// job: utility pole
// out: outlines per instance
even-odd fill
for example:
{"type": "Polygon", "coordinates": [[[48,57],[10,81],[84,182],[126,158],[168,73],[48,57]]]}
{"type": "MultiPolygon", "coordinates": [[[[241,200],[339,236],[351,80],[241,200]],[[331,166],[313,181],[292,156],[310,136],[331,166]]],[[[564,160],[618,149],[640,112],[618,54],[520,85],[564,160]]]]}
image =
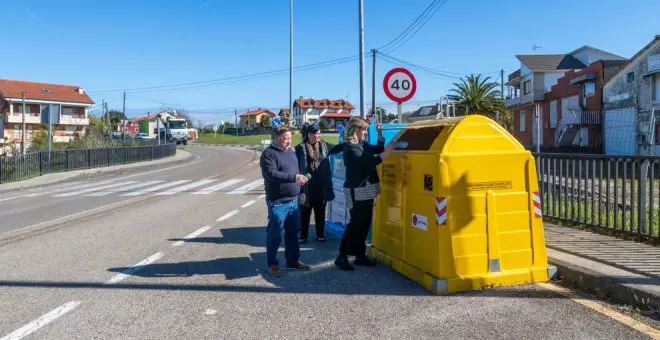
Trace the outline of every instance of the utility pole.
{"type": "MultiPolygon", "coordinates": [[[[372,55],[372,114],[376,115],[376,56],[377,50],[375,49],[371,49],[372,55]]],[[[379,116],[379,122],[382,123],[382,112],[379,116]]]]}
{"type": "MultiPolygon", "coordinates": [[[[500,75],[501,83],[501,99],[503,102],[504,104],[504,83],[503,79],[504,75],[504,69],[501,69],[500,75]]],[[[500,114],[498,111],[497,114],[496,119],[497,123],[500,123],[500,114]]]]}
{"type": "Polygon", "coordinates": [[[292,115],[293,106],[292,101],[293,103],[293,0],[290,0],[290,30],[289,34],[290,42],[290,61],[289,76],[290,80],[289,93],[289,115],[292,115]]]}
{"type": "Polygon", "coordinates": [[[363,4],[363,0],[359,0],[359,61],[360,83],[360,115],[363,119],[366,117],[364,97],[364,31],[363,4]]]}
{"type": "Polygon", "coordinates": [[[26,112],[26,104],[25,99],[26,101],[26,96],[25,92],[22,92],[22,125],[21,146],[21,154],[25,154],[26,132],[25,114],[26,112]]]}
{"type": "Polygon", "coordinates": [[[236,136],[238,136],[238,120],[237,115],[237,111],[236,107],[234,111],[235,117],[235,124],[236,132],[236,136]]]}
{"type": "Polygon", "coordinates": [[[122,141],[126,142],[125,141],[126,127],[126,93],[124,90],[123,95],[123,112],[122,110],[123,118],[123,122],[122,137],[122,141]]]}

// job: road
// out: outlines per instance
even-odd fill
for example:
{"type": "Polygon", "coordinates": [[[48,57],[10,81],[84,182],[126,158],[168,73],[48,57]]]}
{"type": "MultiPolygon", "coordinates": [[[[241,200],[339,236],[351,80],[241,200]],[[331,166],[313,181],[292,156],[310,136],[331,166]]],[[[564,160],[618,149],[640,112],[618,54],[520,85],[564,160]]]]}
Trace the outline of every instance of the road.
{"type": "Polygon", "coordinates": [[[383,265],[373,268],[360,268],[355,272],[340,272],[332,264],[339,241],[331,237],[327,244],[308,243],[302,249],[302,260],[314,266],[310,272],[287,272],[283,278],[272,278],[265,273],[265,204],[257,154],[227,148],[194,146],[189,149],[199,157],[191,162],[169,168],[138,170],[91,176],[42,188],[0,193],[0,336],[17,339],[24,335],[41,339],[137,338],[141,339],[188,338],[443,338],[480,339],[501,338],[649,339],[648,335],[541,285],[496,289],[437,297],[383,265]]]}

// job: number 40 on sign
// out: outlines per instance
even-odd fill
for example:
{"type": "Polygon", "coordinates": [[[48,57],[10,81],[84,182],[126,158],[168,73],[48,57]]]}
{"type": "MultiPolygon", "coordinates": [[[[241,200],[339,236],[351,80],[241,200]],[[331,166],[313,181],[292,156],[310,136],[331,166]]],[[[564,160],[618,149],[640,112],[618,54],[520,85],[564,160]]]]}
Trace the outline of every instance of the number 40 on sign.
{"type": "Polygon", "coordinates": [[[404,68],[394,68],[387,73],[383,81],[383,89],[388,98],[397,103],[397,110],[398,122],[402,123],[402,103],[411,99],[414,95],[416,91],[416,80],[411,72],[404,68]]]}

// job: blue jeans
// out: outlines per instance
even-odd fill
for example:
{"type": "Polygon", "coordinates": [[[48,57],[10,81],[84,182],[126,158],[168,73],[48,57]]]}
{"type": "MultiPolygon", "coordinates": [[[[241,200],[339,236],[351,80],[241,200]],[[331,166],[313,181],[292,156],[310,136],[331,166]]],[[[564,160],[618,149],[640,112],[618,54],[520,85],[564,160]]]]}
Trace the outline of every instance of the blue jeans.
{"type": "Polygon", "coordinates": [[[300,213],[299,204],[297,198],[290,201],[267,201],[268,211],[267,242],[267,258],[268,266],[278,265],[277,253],[281,243],[282,237],[282,229],[284,229],[285,237],[285,254],[287,265],[294,265],[298,263],[300,254],[298,239],[298,234],[300,230],[300,213]]]}

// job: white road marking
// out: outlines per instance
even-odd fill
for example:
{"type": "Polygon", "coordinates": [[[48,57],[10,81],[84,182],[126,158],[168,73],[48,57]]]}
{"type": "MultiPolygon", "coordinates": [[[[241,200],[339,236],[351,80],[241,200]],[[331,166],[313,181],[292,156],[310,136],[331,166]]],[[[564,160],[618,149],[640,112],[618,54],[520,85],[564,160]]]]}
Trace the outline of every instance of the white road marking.
{"type": "Polygon", "coordinates": [[[217,313],[217,310],[209,309],[207,309],[205,313],[207,315],[212,315],[217,313]]]}
{"type": "Polygon", "coordinates": [[[174,247],[183,245],[186,241],[194,238],[202,234],[212,228],[211,226],[205,226],[186,236],[181,240],[178,241],[173,244],[174,247]]]}
{"type": "Polygon", "coordinates": [[[107,184],[117,181],[119,179],[111,179],[102,181],[77,185],[78,182],[67,183],[63,184],[63,187],[59,187],[56,189],[23,195],[23,197],[37,197],[45,195],[63,192],[71,190],[73,188],[77,190],[84,189],[107,184]]]}
{"type": "Polygon", "coordinates": [[[124,194],[121,196],[137,196],[157,191],[163,189],[189,182],[191,181],[189,180],[178,180],[172,182],[166,183],[156,186],[144,189],[137,191],[124,194]]]}
{"type": "Polygon", "coordinates": [[[241,209],[244,209],[254,204],[255,202],[256,204],[256,200],[252,200],[247,202],[241,206],[241,209]]]}
{"type": "Polygon", "coordinates": [[[133,183],[137,182],[135,181],[125,181],[127,182],[123,182],[111,184],[99,187],[94,187],[92,188],[75,191],[62,194],[55,195],[52,197],[69,197],[77,195],[85,194],[91,192],[107,189],[116,187],[133,183]]]}
{"type": "Polygon", "coordinates": [[[192,194],[199,195],[207,195],[212,193],[226,188],[239,183],[243,181],[243,179],[232,179],[227,181],[226,181],[210,187],[201,190],[194,193],[192,194]]]}
{"type": "Polygon", "coordinates": [[[566,297],[579,304],[611,318],[648,336],[653,339],[660,339],[660,331],[650,326],[638,321],[631,317],[621,313],[616,310],[589,299],[584,298],[573,292],[569,289],[548,283],[537,283],[537,285],[543,288],[554,292],[566,297]]]}
{"type": "Polygon", "coordinates": [[[258,199],[261,199],[267,197],[265,196],[267,195],[263,194],[259,196],[258,199]]]}
{"type": "Polygon", "coordinates": [[[21,339],[35,332],[39,329],[54,321],[65,314],[76,308],[82,302],[78,301],[70,301],[61,306],[56,308],[9,334],[1,338],[0,340],[16,340],[21,339]]]}
{"type": "Polygon", "coordinates": [[[241,195],[245,194],[254,189],[262,185],[263,185],[264,181],[263,179],[259,179],[247,184],[232,191],[227,194],[232,195],[241,195]]]}
{"type": "Polygon", "coordinates": [[[116,275],[106,282],[105,284],[113,284],[121,281],[142,269],[145,266],[154,262],[161,258],[163,255],[162,251],[157,253],[138,263],[133,266],[126,269],[119,274],[116,275]]]}
{"type": "Polygon", "coordinates": [[[0,199],[0,202],[5,201],[12,200],[20,197],[22,196],[13,196],[15,197],[11,197],[0,199]]]}
{"type": "Polygon", "coordinates": [[[230,218],[235,215],[240,211],[238,210],[233,210],[228,213],[224,215],[216,220],[218,222],[224,221],[230,218]]]}
{"type": "Polygon", "coordinates": [[[110,190],[97,192],[86,195],[86,196],[97,197],[104,196],[112,194],[119,192],[126,191],[132,189],[140,188],[156,184],[163,182],[163,180],[157,180],[155,181],[150,181],[142,183],[135,184],[131,184],[110,190]]]}
{"type": "Polygon", "coordinates": [[[202,180],[182,186],[176,188],[170,189],[169,191],[161,192],[154,195],[158,196],[167,195],[171,195],[187,190],[195,188],[214,182],[216,180],[205,179],[207,180],[202,180]]]}

